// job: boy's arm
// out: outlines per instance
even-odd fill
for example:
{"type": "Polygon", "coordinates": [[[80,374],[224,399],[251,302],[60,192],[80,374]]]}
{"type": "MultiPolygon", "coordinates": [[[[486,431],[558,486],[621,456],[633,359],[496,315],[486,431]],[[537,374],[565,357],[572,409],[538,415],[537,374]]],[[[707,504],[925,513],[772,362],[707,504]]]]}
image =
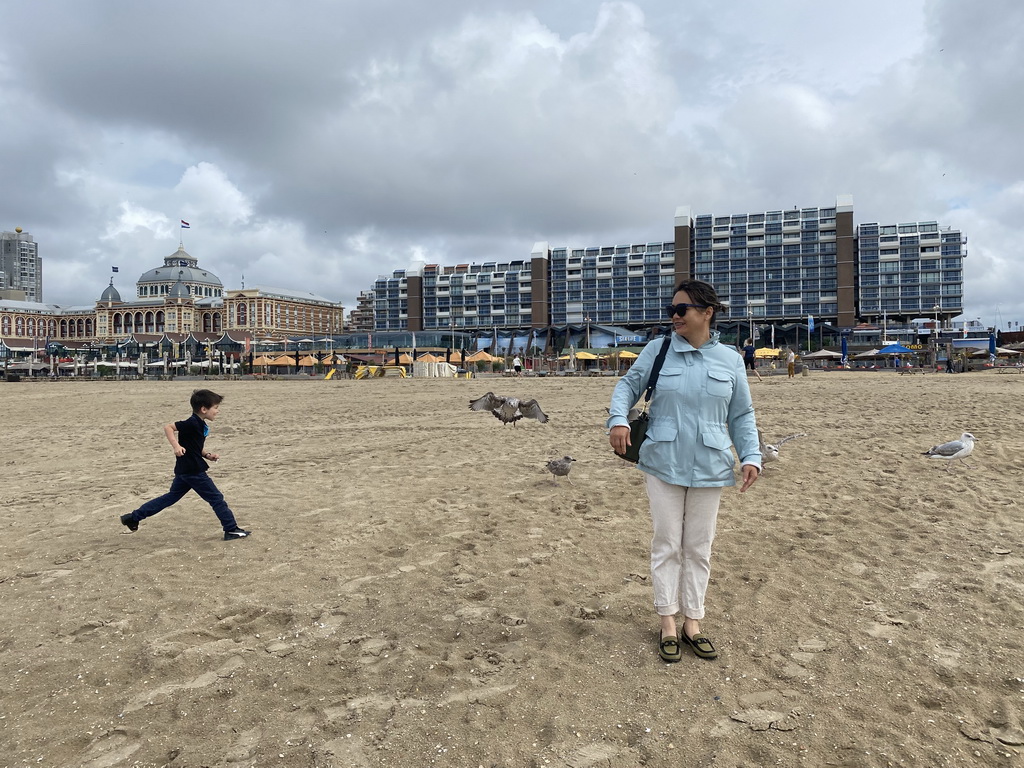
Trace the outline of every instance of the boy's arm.
{"type": "Polygon", "coordinates": [[[165,434],[176,456],[180,456],[184,455],[186,451],[179,443],[176,437],[177,431],[175,423],[170,423],[164,426],[164,430],[165,434]]]}

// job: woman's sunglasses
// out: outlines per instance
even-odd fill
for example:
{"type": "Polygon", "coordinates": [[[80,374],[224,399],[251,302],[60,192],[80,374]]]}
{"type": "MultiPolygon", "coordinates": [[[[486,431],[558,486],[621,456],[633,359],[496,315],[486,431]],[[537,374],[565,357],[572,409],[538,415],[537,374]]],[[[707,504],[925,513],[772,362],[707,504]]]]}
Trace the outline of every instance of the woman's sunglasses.
{"type": "Polygon", "coordinates": [[[690,303],[678,303],[680,304],[669,305],[665,307],[669,319],[675,315],[683,316],[689,308],[694,308],[700,310],[708,309],[707,305],[703,305],[690,303]]]}

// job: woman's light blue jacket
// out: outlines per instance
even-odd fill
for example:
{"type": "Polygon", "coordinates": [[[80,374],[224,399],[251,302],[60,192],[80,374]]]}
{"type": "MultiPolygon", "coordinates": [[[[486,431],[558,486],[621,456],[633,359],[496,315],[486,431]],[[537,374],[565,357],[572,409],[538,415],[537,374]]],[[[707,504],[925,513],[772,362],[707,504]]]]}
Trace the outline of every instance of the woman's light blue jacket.
{"type": "MultiPolygon", "coordinates": [[[[639,455],[638,468],[668,483],[688,487],[714,487],[735,485],[733,445],[742,464],[761,466],[761,456],[753,406],[742,356],[732,349],[719,343],[719,332],[713,331],[710,339],[697,350],[674,332],[648,409],[651,421],[639,455]]],[[[660,339],[647,344],[628,372],[617,383],[613,392],[607,427],[628,426],[627,413],[644,394],[654,361],[664,342],[660,339]]]]}

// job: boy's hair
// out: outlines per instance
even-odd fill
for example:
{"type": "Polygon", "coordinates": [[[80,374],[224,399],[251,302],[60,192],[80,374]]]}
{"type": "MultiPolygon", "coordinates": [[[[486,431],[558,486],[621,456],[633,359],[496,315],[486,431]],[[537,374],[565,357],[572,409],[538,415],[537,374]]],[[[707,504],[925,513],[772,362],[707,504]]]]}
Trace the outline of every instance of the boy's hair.
{"type": "Polygon", "coordinates": [[[208,409],[222,402],[225,397],[207,389],[198,389],[193,392],[190,399],[190,404],[194,413],[198,413],[200,409],[204,408],[208,409]]]}

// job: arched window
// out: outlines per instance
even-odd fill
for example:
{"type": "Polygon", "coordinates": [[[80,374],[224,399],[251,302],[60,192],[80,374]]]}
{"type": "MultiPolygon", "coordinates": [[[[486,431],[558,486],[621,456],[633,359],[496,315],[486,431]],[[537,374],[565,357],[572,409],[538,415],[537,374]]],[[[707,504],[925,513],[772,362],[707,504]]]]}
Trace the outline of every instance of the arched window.
{"type": "Polygon", "coordinates": [[[36,319],[31,317],[28,320],[28,326],[27,324],[28,332],[28,336],[32,337],[36,337],[36,319]]]}
{"type": "MultiPolygon", "coordinates": [[[[87,318],[84,323],[84,333],[79,335],[90,337],[94,336],[94,322],[92,318],[87,318]]],[[[80,330],[81,328],[81,321],[79,321],[80,330]]]]}
{"type": "Polygon", "coordinates": [[[145,313],[145,333],[153,333],[155,328],[155,318],[153,312],[150,311],[145,313]]]}
{"type": "Polygon", "coordinates": [[[6,336],[11,334],[11,316],[5,315],[0,321],[0,333],[6,336]]]}
{"type": "Polygon", "coordinates": [[[25,336],[25,318],[18,316],[15,321],[15,332],[16,336],[21,337],[25,336]]]}
{"type": "Polygon", "coordinates": [[[113,335],[119,335],[122,331],[122,315],[119,313],[115,313],[113,316],[113,321],[112,325],[113,329],[113,335]]]}
{"type": "Polygon", "coordinates": [[[165,316],[163,311],[157,311],[156,316],[156,333],[164,333],[165,329],[165,316]]]}

